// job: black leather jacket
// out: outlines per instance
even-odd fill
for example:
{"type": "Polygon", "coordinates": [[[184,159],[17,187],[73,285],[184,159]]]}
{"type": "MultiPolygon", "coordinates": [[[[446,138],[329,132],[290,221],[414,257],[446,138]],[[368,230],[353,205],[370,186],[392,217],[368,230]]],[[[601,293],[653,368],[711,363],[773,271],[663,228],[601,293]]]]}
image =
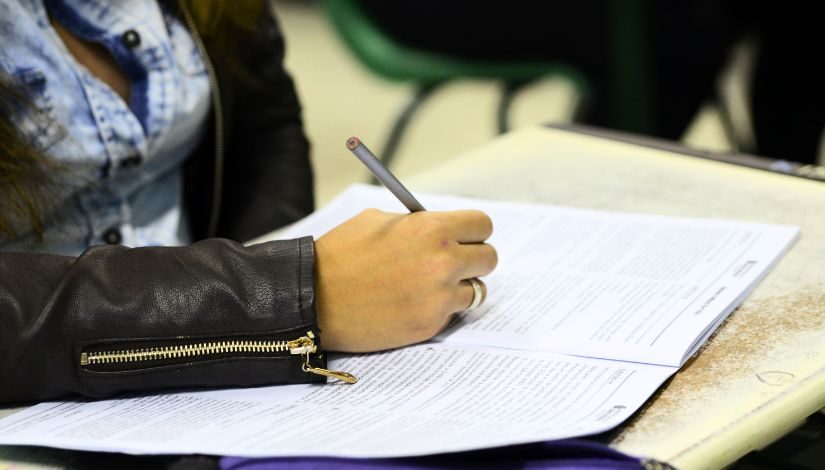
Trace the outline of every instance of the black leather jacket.
{"type": "MultiPolygon", "coordinates": [[[[265,243],[248,248],[227,239],[210,238],[186,247],[127,248],[113,245],[94,246],[77,258],[36,253],[0,253],[0,403],[45,400],[76,394],[99,398],[123,392],[187,387],[232,386],[323,381],[324,377],[304,370],[315,366],[324,367],[314,303],[314,246],[312,238],[265,243]]],[[[305,215],[312,210],[312,178],[308,158],[308,145],[302,130],[299,104],[291,81],[282,66],[283,40],[273,17],[266,14],[257,31],[247,34],[232,50],[212,56],[221,97],[224,146],[221,184],[215,185],[215,135],[211,132],[186,165],[186,199],[193,232],[198,239],[213,235],[244,241],[305,215]],[[217,215],[216,233],[207,234],[210,214],[217,215]],[[255,83],[244,82],[244,75],[256,78],[255,83]],[[236,57],[234,63],[221,57],[236,57]]]]}

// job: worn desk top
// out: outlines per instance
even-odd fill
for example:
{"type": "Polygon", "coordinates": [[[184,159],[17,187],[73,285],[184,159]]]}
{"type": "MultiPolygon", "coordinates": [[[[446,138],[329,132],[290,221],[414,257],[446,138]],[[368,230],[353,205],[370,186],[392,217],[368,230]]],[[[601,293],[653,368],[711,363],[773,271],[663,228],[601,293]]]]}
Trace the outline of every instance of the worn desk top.
{"type": "Polygon", "coordinates": [[[752,450],[764,447],[825,405],[825,183],[680,154],[557,129],[537,128],[512,133],[410,180],[413,190],[611,210],[801,225],[801,238],[696,356],[649,403],[611,443],[626,452],[659,458],[682,468],[714,468],[724,466],[752,450]]]}
{"type": "MultiPolygon", "coordinates": [[[[682,468],[714,468],[724,466],[753,449],[763,447],[825,405],[825,183],[776,174],[557,129],[534,128],[506,135],[479,149],[460,156],[408,181],[413,190],[601,209],[701,217],[714,217],[798,225],[802,227],[800,239],[687,367],[683,368],[614,439],[612,445],[626,452],[659,458],[682,468]]],[[[0,469],[4,456],[18,462],[56,463],[47,450],[0,449],[0,469]]],[[[0,416],[10,413],[0,409],[0,416]]]]}

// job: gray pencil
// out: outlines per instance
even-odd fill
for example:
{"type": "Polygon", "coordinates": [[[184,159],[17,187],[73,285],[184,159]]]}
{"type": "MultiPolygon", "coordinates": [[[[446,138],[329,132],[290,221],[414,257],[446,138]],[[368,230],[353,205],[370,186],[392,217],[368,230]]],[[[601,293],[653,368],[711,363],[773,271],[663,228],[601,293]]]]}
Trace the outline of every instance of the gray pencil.
{"type": "Polygon", "coordinates": [[[348,139],[346,143],[347,147],[373,174],[377,179],[399,199],[410,212],[417,212],[426,210],[403,185],[358,138],[353,136],[348,139]]]}

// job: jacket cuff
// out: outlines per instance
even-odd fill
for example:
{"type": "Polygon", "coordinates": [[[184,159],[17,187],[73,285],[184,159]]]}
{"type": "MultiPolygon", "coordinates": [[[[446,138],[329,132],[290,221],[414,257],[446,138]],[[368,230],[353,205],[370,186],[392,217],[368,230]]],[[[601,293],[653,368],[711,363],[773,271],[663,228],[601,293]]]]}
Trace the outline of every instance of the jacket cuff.
{"type": "Polygon", "coordinates": [[[8,283],[7,299],[0,304],[10,307],[8,328],[0,329],[0,352],[5,352],[0,369],[0,401],[28,401],[53,399],[72,394],[101,398],[124,392],[194,387],[241,387],[283,383],[324,382],[326,377],[305,371],[305,365],[325,368],[315,310],[314,242],[308,238],[270,242],[247,247],[228,240],[210,239],[183,247],[150,247],[94,246],[75,259],[47,257],[49,262],[38,263],[44,255],[24,254],[6,259],[37,267],[20,273],[24,281],[44,281],[8,283]]]}
{"type": "Polygon", "coordinates": [[[133,367],[77,367],[81,394],[98,397],[126,391],[189,387],[243,387],[285,383],[325,382],[325,377],[306,372],[303,366],[308,357],[312,366],[325,368],[325,355],[321,353],[315,306],[314,242],[310,236],[298,239],[275,241],[247,247],[222,239],[207,240],[185,248],[193,251],[185,268],[198,270],[204,263],[214,263],[214,271],[192,274],[203,278],[198,283],[183,281],[182,292],[177,293],[174,279],[165,285],[163,299],[157,304],[149,303],[135,319],[141,327],[124,330],[109,327],[97,328],[96,334],[73,344],[74,358],[82,357],[83,351],[130,349],[211,343],[221,343],[288,342],[310,336],[318,349],[307,356],[286,350],[262,353],[237,347],[211,357],[189,358],[183,361],[165,360],[148,365],[138,363],[133,367]],[[174,307],[176,294],[192,297],[190,301],[174,307]]]}

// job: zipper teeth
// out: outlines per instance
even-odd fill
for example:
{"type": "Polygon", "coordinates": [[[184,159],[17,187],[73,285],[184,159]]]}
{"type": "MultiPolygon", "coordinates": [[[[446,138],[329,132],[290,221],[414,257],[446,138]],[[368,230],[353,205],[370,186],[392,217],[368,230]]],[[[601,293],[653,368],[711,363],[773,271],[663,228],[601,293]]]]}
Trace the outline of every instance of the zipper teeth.
{"type": "Polygon", "coordinates": [[[135,362],[215,355],[229,353],[263,353],[284,352],[290,350],[290,345],[288,341],[223,341],[217,342],[200,343],[174,346],[84,353],[81,359],[82,365],[89,365],[115,363],[135,362]]]}
{"type": "Polygon", "coordinates": [[[206,69],[207,77],[209,83],[214,114],[215,133],[215,171],[213,183],[212,204],[207,234],[210,238],[216,236],[217,231],[218,217],[220,213],[222,194],[224,145],[224,129],[223,108],[217,76],[214,65],[209,56],[202,38],[196,27],[191,13],[185,0],[178,0],[178,4],[183,16],[184,20],[206,69]]]}

